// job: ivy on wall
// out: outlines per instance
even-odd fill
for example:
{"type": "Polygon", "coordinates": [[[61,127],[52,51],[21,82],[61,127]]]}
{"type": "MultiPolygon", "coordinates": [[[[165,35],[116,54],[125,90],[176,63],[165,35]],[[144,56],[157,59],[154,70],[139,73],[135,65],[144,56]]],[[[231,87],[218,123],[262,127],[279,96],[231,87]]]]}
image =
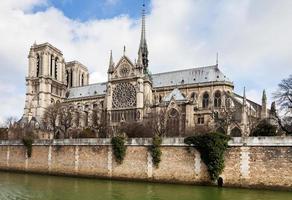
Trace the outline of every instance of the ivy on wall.
{"type": "Polygon", "coordinates": [[[116,136],[111,139],[111,142],[113,149],[114,156],[117,163],[120,164],[122,163],[126,154],[125,138],[121,136],[116,136]]]}
{"type": "Polygon", "coordinates": [[[154,166],[155,166],[157,169],[161,160],[161,156],[162,152],[161,151],[160,146],[162,142],[162,141],[161,137],[157,136],[154,136],[152,142],[152,144],[149,148],[149,149],[151,153],[152,158],[154,166]]]}
{"type": "Polygon", "coordinates": [[[218,180],[219,176],[222,172],[224,168],[224,154],[228,146],[228,142],[230,138],[230,137],[221,133],[217,133],[216,132],[212,133],[208,133],[203,135],[198,135],[185,138],[184,142],[189,145],[193,145],[193,147],[197,149],[200,153],[203,161],[206,165],[208,169],[208,172],[210,176],[212,181],[218,180]]]}
{"type": "Polygon", "coordinates": [[[26,147],[26,151],[28,158],[30,158],[32,154],[32,149],[33,139],[31,138],[23,138],[22,141],[23,145],[26,147]]]}

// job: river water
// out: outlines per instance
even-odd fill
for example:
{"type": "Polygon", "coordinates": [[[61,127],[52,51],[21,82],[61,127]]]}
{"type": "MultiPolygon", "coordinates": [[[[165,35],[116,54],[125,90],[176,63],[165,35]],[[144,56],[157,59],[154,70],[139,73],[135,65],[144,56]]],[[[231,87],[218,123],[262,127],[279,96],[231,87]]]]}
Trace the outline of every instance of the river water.
{"type": "Polygon", "coordinates": [[[259,190],[237,189],[225,188],[209,187],[186,185],[163,184],[153,183],[129,182],[79,178],[59,177],[39,175],[24,174],[0,172],[0,199],[3,200],[9,199],[18,200],[34,199],[47,200],[99,200],[292,200],[292,192],[259,190]]]}

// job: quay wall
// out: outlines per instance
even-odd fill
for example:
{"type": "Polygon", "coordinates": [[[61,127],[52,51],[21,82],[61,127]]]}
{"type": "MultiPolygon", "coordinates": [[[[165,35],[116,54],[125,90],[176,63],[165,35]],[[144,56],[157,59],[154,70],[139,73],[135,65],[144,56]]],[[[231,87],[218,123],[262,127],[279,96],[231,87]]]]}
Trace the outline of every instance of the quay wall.
{"type": "MultiPolygon", "coordinates": [[[[151,144],[151,139],[134,138],[127,141],[127,147],[125,159],[122,164],[117,164],[114,158],[112,147],[110,143],[110,139],[76,139],[54,140],[35,140],[33,146],[32,151],[32,155],[29,159],[26,154],[26,149],[20,140],[0,141],[0,170],[17,171],[58,175],[93,177],[112,179],[139,180],[158,182],[198,184],[215,184],[210,182],[206,166],[201,159],[199,152],[193,148],[190,148],[183,143],[183,138],[164,138],[161,148],[162,153],[161,160],[158,168],[153,166],[151,154],[149,153],[148,149],[151,144]]],[[[257,137],[239,138],[232,138],[229,142],[229,147],[225,154],[225,167],[223,173],[219,176],[223,178],[224,186],[229,186],[253,188],[266,188],[292,190],[292,137],[257,137]]]]}

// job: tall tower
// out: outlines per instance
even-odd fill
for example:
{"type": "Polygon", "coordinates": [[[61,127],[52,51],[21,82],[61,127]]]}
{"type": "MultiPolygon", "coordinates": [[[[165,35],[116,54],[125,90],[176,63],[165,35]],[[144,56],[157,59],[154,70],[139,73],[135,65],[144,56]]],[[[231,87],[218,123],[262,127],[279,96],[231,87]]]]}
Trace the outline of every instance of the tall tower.
{"type": "Polygon", "coordinates": [[[62,52],[48,43],[41,44],[37,45],[36,42],[30,49],[28,57],[29,63],[28,70],[28,74],[26,78],[26,98],[23,119],[28,122],[33,118],[40,122],[42,121],[42,117],[44,113],[46,108],[52,103],[59,102],[63,101],[65,95],[66,89],[65,64],[62,52]]]}

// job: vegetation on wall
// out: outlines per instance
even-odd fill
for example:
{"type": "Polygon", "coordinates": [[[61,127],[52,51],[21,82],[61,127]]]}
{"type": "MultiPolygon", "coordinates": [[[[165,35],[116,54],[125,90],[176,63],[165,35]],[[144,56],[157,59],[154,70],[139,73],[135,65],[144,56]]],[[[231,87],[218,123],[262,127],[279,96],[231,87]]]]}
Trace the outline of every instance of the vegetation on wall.
{"type": "Polygon", "coordinates": [[[111,142],[113,149],[114,156],[117,163],[121,164],[123,161],[126,154],[125,138],[121,136],[116,136],[111,139],[111,142]]]}
{"type": "Polygon", "coordinates": [[[266,120],[263,120],[256,126],[251,134],[251,136],[276,136],[277,131],[277,127],[271,124],[266,120]]]}
{"type": "Polygon", "coordinates": [[[26,147],[27,157],[30,158],[32,154],[32,149],[33,139],[30,137],[24,137],[22,140],[23,145],[26,147]]]}
{"type": "Polygon", "coordinates": [[[161,151],[160,146],[162,142],[162,141],[161,137],[157,136],[154,136],[152,141],[152,145],[149,148],[149,149],[151,153],[153,163],[156,168],[158,168],[159,164],[161,160],[161,156],[162,152],[161,151]]]}
{"type": "Polygon", "coordinates": [[[197,149],[200,153],[203,161],[206,165],[208,169],[208,172],[212,181],[218,180],[219,176],[222,172],[224,168],[224,154],[228,146],[228,141],[230,137],[221,133],[213,132],[215,133],[209,133],[202,135],[198,135],[185,138],[184,142],[189,145],[193,145],[193,147],[197,149]]]}

